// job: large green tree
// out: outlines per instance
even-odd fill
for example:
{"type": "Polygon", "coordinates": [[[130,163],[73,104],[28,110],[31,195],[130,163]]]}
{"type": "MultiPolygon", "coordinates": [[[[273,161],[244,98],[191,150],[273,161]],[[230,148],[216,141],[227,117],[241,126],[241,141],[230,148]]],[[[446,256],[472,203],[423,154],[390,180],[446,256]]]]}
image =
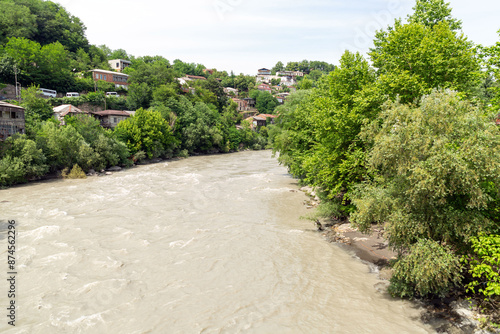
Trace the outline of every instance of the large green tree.
{"type": "Polygon", "coordinates": [[[373,222],[384,223],[390,245],[401,252],[410,253],[409,257],[401,259],[401,264],[396,267],[392,288],[393,293],[402,296],[443,292],[455,282],[460,270],[456,254],[467,254],[470,250],[470,239],[482,231],[498,233],[500,220],[500,195],[498,185],[500,181],[500,133],[498,127],[485,115],[483,110],[467,101],[462,100],[455,91],[436,91],[422,98],[417,108],[394,102],[364,131],[365,139],[374,143],[368,161],[375,177],[360,186],[354,200],[357,210],[351,217],[361,229],[368,230],[373,222]],[[453,262],[453,269],[448,278],[431,268],[435,266],[448,270],[453,262]]]}
{"type": "Polygon", "coordinates": [[[464,35],[453,31],[447,23],[443,21],[439,22],[432,26],[428,26],[418,22],[406,24],[396,21],[395,26],[387,31],[378,32],[374,42],[375,46],[369,54],[374,66],[378,69],[379,80],[385,88],[385,92],[394,98],[398,95],[403,103],[412,102],[424,94],[428,94],[435,88],[449,88],[469,93],[477,86],[480,76],[480,65],[475,52],[473,43],[468,40],[464,35]]]}
{"type": "Polygon", "coordinates": [[[149,158],[164,157],[171,155],[177,144],[171,128],[168,122],[162,117],[161,113],[151,110],[147,110],[140,108],[134,115],[118,124],[115,130],[117,137],[124,141],[133,155],[139,151],[144,151],[149,158]]]}

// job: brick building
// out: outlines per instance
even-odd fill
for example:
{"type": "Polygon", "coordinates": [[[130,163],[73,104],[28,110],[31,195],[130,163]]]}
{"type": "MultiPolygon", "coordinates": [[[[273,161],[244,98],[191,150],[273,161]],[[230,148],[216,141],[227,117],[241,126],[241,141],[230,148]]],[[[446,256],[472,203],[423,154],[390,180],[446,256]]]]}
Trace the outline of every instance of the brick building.
{"type": "Polygon", "coordinates": [[[115,84],[116,89],[117,88],[123,88],[128,89],[128,75],[122,73],[104,70],[98,69],[93,69],[95,70],[91,70],[92,74],[92,78],[96,81],[101,80],[115,84]]]}

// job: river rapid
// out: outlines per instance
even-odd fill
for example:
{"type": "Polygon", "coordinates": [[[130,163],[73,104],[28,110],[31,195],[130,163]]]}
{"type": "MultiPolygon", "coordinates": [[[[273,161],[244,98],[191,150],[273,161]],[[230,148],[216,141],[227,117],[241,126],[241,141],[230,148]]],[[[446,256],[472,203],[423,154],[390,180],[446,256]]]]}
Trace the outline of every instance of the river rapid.
{"type": "Polygon", "coordinates": [[[16,328],[7,324],[7,282],[0,283],[1,309],[0,332],[11,333],[366,333],[433,333],[432,328],[419,321],[420,310],[413,303],[393,299],[375,287],[380,283],[372,269],[337,246],[324,241],[311,222],[299,218],[310,213],[303,204],[306,198],[295,181],[268,151],[249,151],[231,154],[197,157],[137,167],[105,177],[93,177],[83,180],[61,180],[40,182],[0,191],[0,269],[3,277],[7,276],[7,219],[15,219],[18,234],[16,241],[16,328]]]}

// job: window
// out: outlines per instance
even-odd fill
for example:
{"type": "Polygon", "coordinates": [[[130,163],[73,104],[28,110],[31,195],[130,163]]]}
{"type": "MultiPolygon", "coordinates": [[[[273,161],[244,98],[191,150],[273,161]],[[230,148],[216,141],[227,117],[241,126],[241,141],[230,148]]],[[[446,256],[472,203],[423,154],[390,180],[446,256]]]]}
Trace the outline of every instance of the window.
{"type": "Polygon", "coordinates": [[[104,80],[106,81],[107,80],[107,76],[105,74],[104,76],[104,80]]]}
{"type": "Polygon", "coordinates": [[[115,116],[113,119],[114,124],[115,123],[117,123],[117,119],[115,116]]]}

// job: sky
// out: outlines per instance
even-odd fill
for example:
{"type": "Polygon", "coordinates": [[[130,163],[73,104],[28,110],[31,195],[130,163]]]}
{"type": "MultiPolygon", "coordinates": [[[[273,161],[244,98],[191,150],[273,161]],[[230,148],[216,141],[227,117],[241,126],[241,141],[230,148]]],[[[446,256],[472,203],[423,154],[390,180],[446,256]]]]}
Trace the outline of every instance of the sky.
{"type": "MultiPolygon", "coordinates": [[[[348,1],[332,0],[185,0],[181,1],[161,0],[143,0],[139,1],[123,0],[56,0],[73,15],[80,18],[87,28],[86,34],[90,43],[96,45],[104,44],[113,49],[123,49],[135,57],[160,55],[172,62],[176,59],[197,63],[222,71],[255,75],[259,68],[272,68],[279,60],[285,64],[290,61],[316,60],[337,64],[344,50],[359,51],[365,56],[371,46],[375,31],[393,24],[395,18],[406,18],[412,11],[415,0],[352,0],[348,1]]],[[[448,0],[453,11],[451,15],[463,21],[463,32],[471,40],[478,44],[491,45],[500,40],[498,33],[499,27],[500,0],[448,0]]]]}

